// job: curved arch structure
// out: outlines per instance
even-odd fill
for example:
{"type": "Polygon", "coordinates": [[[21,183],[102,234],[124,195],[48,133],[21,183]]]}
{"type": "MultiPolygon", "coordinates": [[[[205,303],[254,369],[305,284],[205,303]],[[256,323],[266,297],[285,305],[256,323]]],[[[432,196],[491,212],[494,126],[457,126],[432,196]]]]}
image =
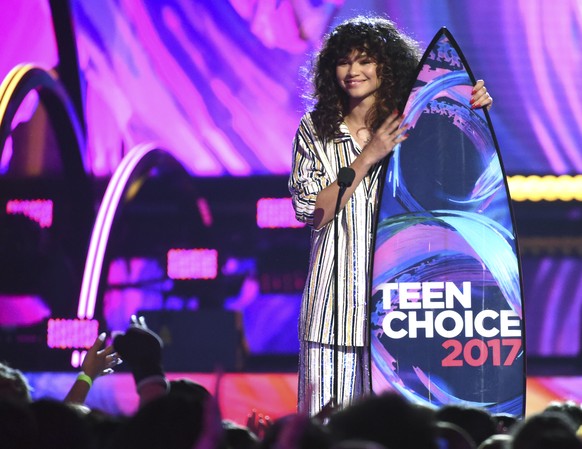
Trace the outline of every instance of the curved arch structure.
{"type": "Polygon", "coordinates": [[[49,115],[52,119],[52,124],[59,138],[60,143],[67,145],[60,145],[65,166],[77,172],[85,173],[85,164],[84,157],[85,141],[80,124],[72,103],[65,89],[57,78],[49,71],[31,64],[21,64],[11,70],[0,86],[0,156],[7,139],[11,132],[11,124],[18,109],[27,95],[34,90],[38,92],[41,101],[49,111],[49,115]]]}
{"type": "Polygon", "coordinates": [[[182,164],[170,154],[153,144],[136,145],[122,160],[109,182],[95,219],[94,200],[86,170],[84,134],[67,91],[54,73],[30,64],[23,64],[14,68],[0,85],[0,158],[6,142],[13,130],[13,122],[20,107],[28,94],[34,90],[38,93],[39,101],[44,107],[57,140],[67,191],[72,200],[75,216],[83,235],[78,247],[81,252],[78,262],[85,263],[80,285],[76,314],[80,322],[69,322],[63,324],[79,326],[83,333],[83,343],[68,341],[67,345],[57,347],[74,349],[71,361],[74,367],[80,364],[78,348],[87,347],[85,343],[94,341],[99,331],[97,322],[94,318],[100,283],[104,277],[103,272],[111,232],[117,218],[122,216],[125,204],[130,202],[150,176],[169,171],[173,174],[182,171],[187,174],[182,164]]]}
{"type": "MultiPolygon", "coordinates": [[[[86,169],[84,157],[85,151],[85,138],[77,115],[65,88],[55,73],[32,64],[21,64],[12,69],[0,85],[0,158],[7,142],[13,131],[13,122],[20,107],[31,92],[37,92],[40,103],[45,109],[49,124],[53,131],[56,142],[57,153],[62,165],[62,178],[68,205],[66,210],[69,214],[66,231],[60,228],[53,235],[66,250],[67,254],[72,257],[72,264],[80,264],[84,259],[94,218],[94,199],[86,169]]],[[[74,291],[78,291],[81,280],[80,272],[71,281],[74,291]]],[[[41,178],[45,174],[40,172],[41,178]]],[[[75,295],[70,298],[74,301],[75,295]]]]}
{"type": "MultiPolygon", "coordinates": [[[[39,100],[47,110],[51,125],[56,135],[65,177],[80,226],[84,229],[89,230],[94,217],[93,200],[84,158],[85,154],[85,138],[73,105],[65,89],[59,80],[52,72],[31,64],[21,64],[12,69],[0,85],[0,158],[7,139],[12,131],[12,123],[19,108],[27,95],[34,90],[39,94],[39,100]]],[[[79,244],[85,245],[87,236],[83,236],[79,244]]]]}
{"type": "Polygon", "coordinates": [[[79,319],[93,319],[100,285],[103,275],[103,270],[106,253],[113,225],[116,219],[121,216],[125,200],[131,198],[144,182],[143,177],[153,168],[157,168],[168,163],[184,168],[172,155],[151,143],[137,145],[124,157],[109,182],[97,214],[90,241],[79,299],[77,315],[79,319]]]}

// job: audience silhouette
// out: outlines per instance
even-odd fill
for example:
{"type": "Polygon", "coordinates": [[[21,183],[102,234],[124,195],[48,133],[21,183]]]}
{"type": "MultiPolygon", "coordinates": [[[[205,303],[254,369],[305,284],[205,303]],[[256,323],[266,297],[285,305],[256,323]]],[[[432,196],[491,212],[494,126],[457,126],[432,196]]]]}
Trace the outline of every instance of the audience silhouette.
{"type": "Polygon", "coordinates": [[[221,419],[217,392],[221,375],[217,373],[217,388],[214,394],[203,386],[188,379],[167,380],[162,361],[163,343],[159,336],[148,328],[143,318],[133,316],[125,333],[116,336],[111,345],[105,345],[105,335],[99,335],[82,364],[83,371],[62,401],[51,399],[31,399],[31,388],[23,372],[4,363],[0,363],[0,447],[12,449],[135,449],[549,449],[582,449],[582,441],[578,433],[582,426],[582,406],[571,401],[552,402],[542,411],[523,418],[502,414],[493,414],[483,408],[455,405],[432,408],[411,403],[396,393],[365,396],[343,409],[330,409],[321,416],[310,417],[299,412],[275,420],[251,410],[246,425],[221,419]],[[132,373],[140,400],[140,407],[132,416],[112,416],[99,410],[92,410],[83,404],[91,385],[102,376],[111,373],[122,360],[132,373]]]}

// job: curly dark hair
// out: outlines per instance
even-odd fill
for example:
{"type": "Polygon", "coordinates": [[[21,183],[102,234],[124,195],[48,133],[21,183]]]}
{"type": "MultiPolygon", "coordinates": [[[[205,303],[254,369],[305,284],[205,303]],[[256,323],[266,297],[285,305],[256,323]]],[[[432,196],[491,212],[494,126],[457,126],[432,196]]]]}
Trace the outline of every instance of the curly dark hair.
{"type": "Polygon", "coordinates": [[[323,139],[332,139],[338,132],[348,105],[348,96],[341,88],[336,77],[336,67],[339,60],[350,55],[353,50],[364,52],[377,63],[377,74],[381,82],[377,95],[378,100],[368,113],[366,118],[367,126],[374,132],[392,111],[401,109],[410,89],[420,58],[420,51],[417,42],[397,29],[393,22],[385,18],[357,16],[342,23],[326,36],[322,48],[315,58],[311,73],[313,88],[312,96],[315,101],[312,116],[317,131],[323,139]]]}

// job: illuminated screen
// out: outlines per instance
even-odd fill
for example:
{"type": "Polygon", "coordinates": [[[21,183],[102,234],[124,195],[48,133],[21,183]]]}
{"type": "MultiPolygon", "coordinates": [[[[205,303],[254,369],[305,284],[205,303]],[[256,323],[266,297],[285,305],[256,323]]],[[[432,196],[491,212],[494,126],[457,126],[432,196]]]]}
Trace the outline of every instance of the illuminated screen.
{"type": "MultiPolygon", "coordinates": [[[[154,201],[168,236],[158,248],[153,219],[144,220],[143,202],[128,208],[123,232],[113,233],[112,244],[102,279],[108,286],[101,292],[95,312],[102,328],[113,331],[125,327],[129,314],[146,309],[193,310],[200,306],[220,304],[229,309],[243,311],[247,342],[254,353],[292,353],[297,350],[296,320],[308,255],[309,227],[296,228],[285,183],[291,164],[291,143],[301,116],[309,104],[304,70],[326,31],[346,18],[371,12],[389,17],[425,47],[441,25],[447,26],[460,44],[476,77],[484,79],[495,100],[491,115],[507,174],[582,174],[582,72],[581,55],[582,17],[578,0],[534,0],[463,2],[432,0],[123,0],[113,1],[71,0],[87,126],[87,148],[82,148],[85,167],[95,184],[95,211],[106,188],[100,183],[111,178],[124,156],[137,146],[156,142],[182,163],[204,191],[192,198],[196,206],[167,210],[169,200],[154,201]],[[169,249],[213,249],[208,280],[185,258],[179,258],[181,265],[168,264],[169,249]],[[194,231],[171,217],[195,212],[212,237],[189,240],[194,231]],[[178,266],[189,272],[168,280],[167,271],[178,266]]],[[[59,160],[48,149],[32,158],[18,148],[53,139],[27,139],[27,122],[39,99],[31,95],[13,121],[14,132],[4,146],[0,160],[2,179],[0,236],[3,246],[3,289],[0,295],[0,343],[13,343],[15,338],[47,349],[47,338],[55,347],[75,345],[57,338],[67,326],[82,326],[75,321],[90,222],[76,224],[79,207],[71,202],[72,190],[61,186],[59,160]],[[14,183],[8,175],[35,176],[49,167],[58,180],[42,178],[14,183]],[[49,336],[45,320],[49,318],[61,320],[49,336]]],[[[527,264],[526,294],[532,298],[528,317],[534,330],[543,322],[549,333],[561,328],[560,339],[533,335],[527,347],[533,355],[574,355],[580,349],[577,339],[568,338],[579,330],[579,299],[566,317],[562,315],[567,294],[580,299],[579,259],[540,258],[527,264]],[[556,280],[568,275],[568,290],[556,280]]],[[[6,14],[0,15],[3,38],[0,79],[19,63],[33,63],[49,69],[59,64],[48,0],[0,0],[6,14]]],[[[75,335],[96,332],[91,321],[75,335]]],[[[69,352],[57,366],[71,367],[69,352]]],[[[39,350],[26,359],[43,356],[39,350]]]]}
{"type": "Polygon", "coordinates": [[[423,50],[441,25],[449,28],[461,46],[477,78],[483,78],[495,101],[492,117],[508,174],[550,173],[559,174],[582,171],[582,152],[578,151],[582,136],[582,66],[579,62],[582,17],[578,0],[551,2],[537,0],[470,2],[451,2],[428,0],[363,1],[359,0],[244,1],[240,0],[129,0],[117,2],[72,1],[86,98],[92,171],[100,175],[110,174],[119,162],[120,150],[154,138],[179,157],[196,176],[285,174],[290,171],[291,141],[306,103],[301,97],[306,91],[302,70],[328,28],[347,17],[372,11],[392,18],[400,27],[421,42],[423,50]]]}

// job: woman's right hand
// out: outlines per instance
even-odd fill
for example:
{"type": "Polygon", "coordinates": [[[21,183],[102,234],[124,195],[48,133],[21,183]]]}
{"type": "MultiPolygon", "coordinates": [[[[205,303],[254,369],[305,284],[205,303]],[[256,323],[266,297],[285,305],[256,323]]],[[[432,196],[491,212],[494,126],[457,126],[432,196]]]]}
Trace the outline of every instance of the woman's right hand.
{"type": "Polygon", "coordinates": [[[363,149],[361,156],[365,158],[367,163],[371,166],[380,161],[393,151],[394,147],[398,144],[406,140],[408,127],[400,127],[404,117],[395,111],[387,118],[377,130],[369,142],[363,149]]]}
{"type": "MultiPolygon", "coordinates": [[[[355,176],[351,186],[346,188],[341,199],[340,208],[343,208],[359,184],[373,166],[389,154],[395,146],[407,138],[406,133],[407,127],[399,128],[403,120],[402,116],[396,112],[391,114],[379,128],[362,150],[359,156],[354,160],[350,166],[355,172],[355,176]]],[[[315,229],[320,229],[335,218],[335,207],[338,196],[339,186],[334,182],[318,193],[316,201],[313,224],[315,229]]]]}

